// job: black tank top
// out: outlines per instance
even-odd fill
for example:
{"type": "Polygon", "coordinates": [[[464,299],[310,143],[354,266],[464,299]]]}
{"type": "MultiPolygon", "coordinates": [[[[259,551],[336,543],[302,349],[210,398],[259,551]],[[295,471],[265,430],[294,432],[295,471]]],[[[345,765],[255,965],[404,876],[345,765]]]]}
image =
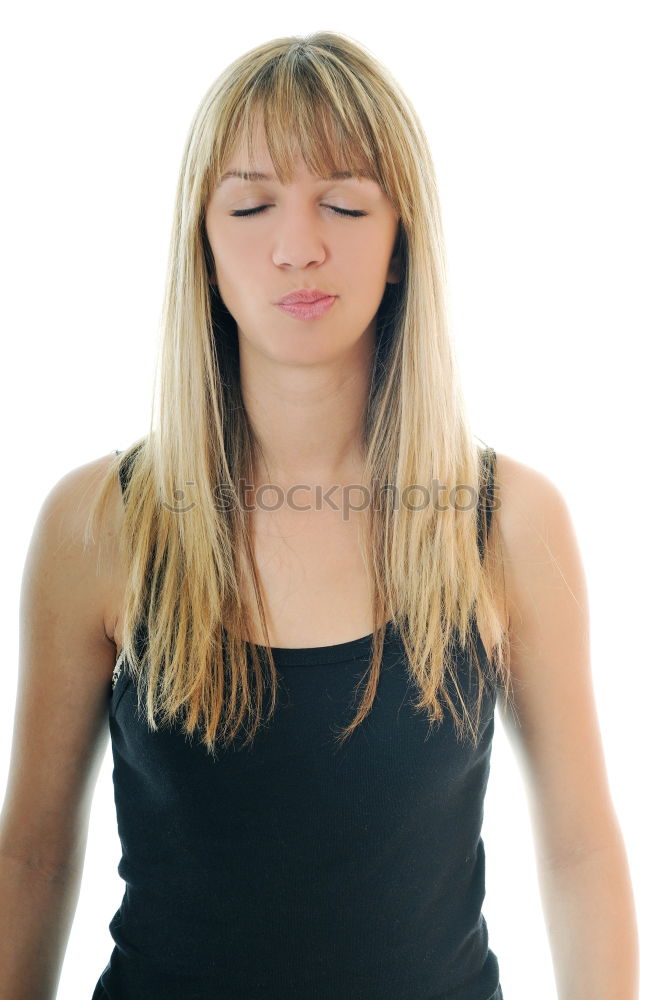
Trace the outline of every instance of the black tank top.
{"type": "MultiPolygon", "coordinates": [[[[478,746],[457,740],[448,708],[443,723],[430,728],[425,712],[415,712],[409,701],[418,693],[407,673],[405,653],[391,622],[388,627],[376,699],[367,718],[341,748],[332,738],[340,725],[348,725],[355,713],[354,690],[369,665],[371,636],[317,648],[272,648],[280,682],[276,713],[245,749],[219,750],[216,760],[174,726],[153,734],[139,715],[135,684],[120,655],[114,674],[109,710],[115,804],[122,852],[117,871],[126,884],[122,903],[108,926],[115,945],[93,996],[129,1000],[500,1000],[498,959],[488,945],[488,929],[481,910],[485,892],[485,854],[481,831],[494,725],[496,690],[474,621],[473,629],[486,679],[478,746]]],[[[456,658],[460,686],[470,711],[478,686],[466,654],[456,658]]],[[[490,522],[493,479],[478,509],[478,544],[484,552],[482,505],[490,522]]],[[[483,454],[491,472],[496,453],[487,448],[483,454]]]]}

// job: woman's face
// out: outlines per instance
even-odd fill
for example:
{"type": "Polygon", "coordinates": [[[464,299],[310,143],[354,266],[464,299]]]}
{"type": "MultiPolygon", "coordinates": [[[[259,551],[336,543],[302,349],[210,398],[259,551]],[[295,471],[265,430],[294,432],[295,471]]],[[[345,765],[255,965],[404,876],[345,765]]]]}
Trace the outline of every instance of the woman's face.
{"type": "Polygon", "coordinates": [[[233,156],[228,170],[245,171],[250,169],[275,178],[271,180],[247,180],[236,177],[223,178],[210,199],[205,214],[206,230],[214,258],[217,285],[224,304],[236,321],[241,349],[250,348],[273,359],[291,363],[319,361],[333,357],[356,344],[365,334],[374,338],[376,313],[388,282],[397,282],[401,276],[399,262],[391,260],[398,230],[398,216],[379,184],[367,178],[321,180],[310,173],[299,156],[294,183],[282,187],[276,178],[261,127],[256,139],[256,163],[250,165],[241,153],[233,156]],[[288,314],[275,305],[283,296],[304,288],[315,288],[336,297],[332,307],[317,319],[307,320],[288,314]],[[232,213],[267,206],[256,214],[243,217],[232,213]],[[356,217],[339,214],[335,209],[364,213],[356,217]]]}

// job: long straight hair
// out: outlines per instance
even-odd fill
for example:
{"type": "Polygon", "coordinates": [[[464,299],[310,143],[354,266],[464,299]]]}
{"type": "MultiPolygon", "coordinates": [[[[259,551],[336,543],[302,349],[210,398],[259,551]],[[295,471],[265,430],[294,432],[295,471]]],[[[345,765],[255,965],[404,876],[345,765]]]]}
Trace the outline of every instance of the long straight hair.
{"type": "Polygon", "coordinates": [[[424,130],[409,100],[391,75],[360,43],[327,30],[303,37],[281,37],[256,47],[230,64],[206,92],[189,129],[178,183],[161,322],[161,339],[149,431],[111,463],[92,504],[85,537],[92,538],[94,517],[106,513],[121,472],[127,484],[119,547],[128,574],[123,607],[122,646],[151,730],[181,717],[183,734],[198,733],[210,753],[229,746],[243,727],[250,742],[275,711],[278,681],[239,481],[252,481],[258,446],[243,404],[236,323],[219,296],[204,221],[207,204],[238,140],[251,152],[255,124],[261,120],[278,180],[286,184],[294,175],[294,150],[298,150],[310,171],[322,176],[349,169],[375,179],[395,208],[399,221],[394,251],[404,263],[401,281],[387,286],[376,316],[376,344],[363,424],[365,466],[371,499],[363,556],[373,585],[373,642],[368,677],[353,721],[336,734],[342,744],[369,714],[377,690],[386,626],[392,621],[404,646],[408,669],[420,692],[414,709],[427,712],[430,723],[442,722],[447,706],[459,737],[477,740],[484,685],[498,683],[509,697],[509,650],[490,581],[490,547],[478,548],[477,525],[485,518],[490,449],[480,448],[471,436],[446,316],[445,255],[435,173],[424,130]],[[460,648],[471,657],[477,677],[477,701],[473,716],[458,686],[454,652],[460,648]],[[241,552],[250,568],[249,582],[259,613],[262,645],[245,639],[248,608],[241,584],[241,552]],[[434,497],[433,483],[450,484],[445,503],[421,502],[421,496],[434,497]],[[489,649],[483,649],[474,627],[480,614],[488,629],[489,649]],[[461,713],[449,693],[449,684],[457,691],[461,713]],[[266,692],[270,696],[268,716],[262,714],[266,692]],[[404,502],[381,503],[385,493],[404,502]]]}

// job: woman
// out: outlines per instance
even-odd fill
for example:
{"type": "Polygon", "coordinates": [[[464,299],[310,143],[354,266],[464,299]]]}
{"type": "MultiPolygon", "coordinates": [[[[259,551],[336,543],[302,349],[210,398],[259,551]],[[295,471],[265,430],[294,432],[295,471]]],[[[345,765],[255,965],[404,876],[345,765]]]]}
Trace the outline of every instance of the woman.
{"type": "Polygon", "coordinates": [[[116,946],[94,989],[94,998],[443,998],[493,1000],[503,995],[484,916],[484,847],[480,832],[497,702],[524,764],[559,996],[636,997],[636,937],[628,870],[607,784],[590,680],[585,582],[566,503],[547,477],[472,440],[445,316],[444,256],[434,169],[418,117],[396,82],[360,45],[338,34],[322,33],[261,44],[229,66],[204,96],[188,137],[178,189],[165,300],[157,418],[134,446],[76,469],[54,486],[41,510],[26,565],[22,602],[22,662],[15,742],[2,828],[3,995],[53,996],[80,880],[91,795],[110,726],[125,895],[109,926],[116,946]]]}

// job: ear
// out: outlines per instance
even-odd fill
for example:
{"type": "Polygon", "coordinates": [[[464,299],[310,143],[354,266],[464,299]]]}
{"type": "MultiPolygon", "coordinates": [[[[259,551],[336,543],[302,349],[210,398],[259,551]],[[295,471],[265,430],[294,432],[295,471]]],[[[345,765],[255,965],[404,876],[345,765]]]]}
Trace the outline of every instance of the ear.
{"type": "Polygon", "coordinates": [[[402,279],[404,270],[404,254],[403,250],[404,244],[404,239],[401,220],[399,222],[398,231],[396,236],[392,255],[386,281],[388,283],[397,283],[402,279]]]}
{"type": "Polygon", "coordinates": [[[392,257],[386,280],[386,283],[397,283],[403,278],[403,264],[400,256],[396,255],[392,257]]]}

